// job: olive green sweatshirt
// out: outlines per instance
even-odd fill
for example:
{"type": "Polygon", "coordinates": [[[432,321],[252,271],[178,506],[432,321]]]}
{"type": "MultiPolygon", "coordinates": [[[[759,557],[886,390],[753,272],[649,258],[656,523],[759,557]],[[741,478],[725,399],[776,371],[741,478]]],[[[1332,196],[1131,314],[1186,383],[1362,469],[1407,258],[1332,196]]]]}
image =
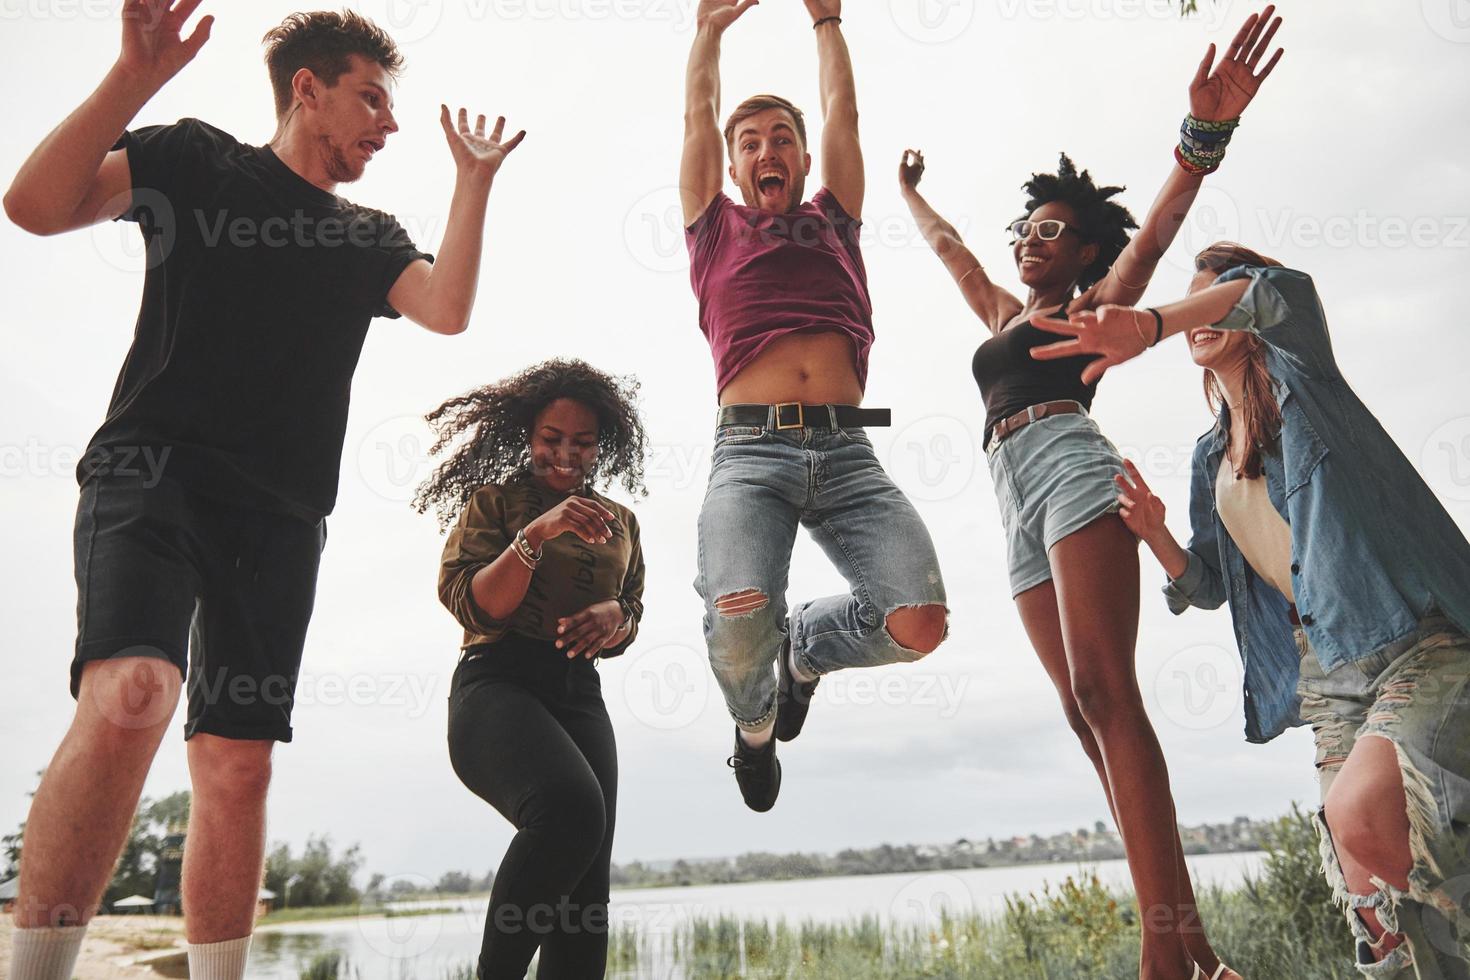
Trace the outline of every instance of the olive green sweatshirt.
{"type": "Polygon", "coordinates": [[[602,658],[622,654],[635,638],[643,611],[644,566],[637,520],[630,509],[590,489],[575,492],[605,506],[616,515],[609,542],[591,545],[570,532],[544,542],[540,561],[520,606],[506,619],[493,619],[474,599],[471,584],[476,572],[495,561],[513,541],[516,532],[569,496],[541,487],[528,475],[516,475],[504,483],[484,486],[475,492],[445,542],[438,582],[439,599],[465,629],[462,648],[495,641],[509,631],[540,639],[555,640],[557,620],[605,600],[623,600],[633,612],[633,623],[627,639],[601,652],[602,658]]]}

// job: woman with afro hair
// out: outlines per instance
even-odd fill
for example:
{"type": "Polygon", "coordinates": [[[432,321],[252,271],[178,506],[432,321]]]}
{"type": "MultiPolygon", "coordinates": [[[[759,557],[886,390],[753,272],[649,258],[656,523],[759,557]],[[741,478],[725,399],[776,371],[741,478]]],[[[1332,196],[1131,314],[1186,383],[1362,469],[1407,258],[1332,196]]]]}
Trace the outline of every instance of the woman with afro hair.
{"type": "Polygon", "coordinates": [[[448,743],[452,765],[463,783],[518,828],[493,882],[477,974],[480,978],[522,978],[539,946],[538,977],[560,980],[603,977],[607,953],[610,868],[618,775],[614,735],[602,697],[597,661],[623,653],[635,638],[643,609],[644,568],[638,522],[630,509],[603,496],[593,486],[617,479],[629,493],[642,493],[646,435],[635,406],[637,381],[613,378],[578,360],[552,360],[445,402],[426,417],[438,436],[430,454],[458,445],[417,493],[416,509],[436,508],[442,529],[455,522],[446,540],[438,582],[439,598],[466,631],[450,690],[448,743]]]}
{"type": "MultiPolygon", "coordinates": [[[[1143,925],[1140,964],[1141,980],[1240,979],[1219,961],[1202,929],[1180,844],[1165,760],[1143,705],[1134,663],[1139,604],[1138,540],[1120,518],[1113,476],[1123,473],[1122,458],[1088,415],[1096,386],[1080,380],[1086,358],[1040,361],[1030,351],[1056,338],[1030,323],[1035,314],[1074,315],[1109,303],[1133,305],[1144,291],[1201,186],[1203,176],[1217,168],[1238,118],[1282,53],[1261,64],[1280,22],[1271,5],[1245,21],[1219,65],[1211,44],[1189,88],[1190,102],[1173,168],[1141,228],[1114,198],[1123,188],[1099,185],[1063,154],[1056,174],[1036,174],[1026,184],[1026,214],[1011,225],[1014,261],[1025,292],[1021,299],[992,281],[951,224],[941,218],[916,190],[925,165],[921,153],[906,150],[900,169],[901,188],[923,235],[950,271],[968,304],[993,335],[975,351],[972,368],[987,410],[984,443],[1007,535],[1010,586],[1025,629],[1101,782],[1125,848],[1143,925]]],[[[1155,321],[1145,317],[1148,331],[1153,342],[1155,321]]]]}

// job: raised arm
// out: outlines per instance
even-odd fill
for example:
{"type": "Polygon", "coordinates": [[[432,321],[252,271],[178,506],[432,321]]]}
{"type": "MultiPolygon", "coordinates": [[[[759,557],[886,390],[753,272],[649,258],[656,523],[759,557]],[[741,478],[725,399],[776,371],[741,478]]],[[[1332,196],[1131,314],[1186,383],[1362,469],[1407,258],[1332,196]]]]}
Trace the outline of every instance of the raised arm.
{"type": "Polygon", "coordinates": [[[483,249],[484,228],[489,194],[500,166],[526,135],[524,130],[509,140],[503,140],[505,117],[499,117],[487,138],[485,115],[479,115],[473,132],[469,129],[466,109],[459,109],[457,126],[452,123],[449,108],[441,105],[441,124],[456,164],[456,178],[444,237],[435,263],[420,259],[404,269],[388,293],[389,303],[402,314],[435,333],[456,334],[466,330],[474,303],[483,249]]]}
{"type": "MultiPolygon", "coordinates": [[[[1142,297],[1162,256],[1172,244],[1199,191],[1205,175],[1218,165],[1218,159],[1208,168],[1190,164],[1177,158],[1143,223],[1104,278],[1086,291],[1072,309],[1092,309],[1108,303],[1130,305],[1142,297]]],[[[1233,39],[1225,57],[1214,66],[1215,44],[1210,44],[1189,87],[1190,115],[1206,126],[1219,129],[1226,137],[1282,55],[1281,48],[1257,71],[1281,22],[1280,16],[1273,19],[1274,4],[1247,18],[1233,39]]]]}
{"type": "Polygon", "coordinates": [[[123,31],[120,55],[94,92],[36,147],[19,170],[4,198],[5,212],[16,225],[34,234],[54,234],[115,218],[126,211],[130,202],[131,177],[125,150],[110,150],[143,105],[192,59],[208,39],[214,18],[205,16],[186,39],[180,30],[202,0],[128,0],[122,9],[123,31]]]}
{"type": "Polygon", "coordinates": [[[721,40],[725,30],[759,0],[700,0],[696,21],[696,32],[686,71],[685,133],[680,170],[681,202],[685,226],[691,225],[703,214],[722,187],[726,153],[719,122],[720,100],[719,64],[721,40]]]}
{"type": "Polygon", "coordinates": [[[841,0],[803,0],[815,27],[819,60],[820,95],[823,118],[822,148],[822,181],[845,211],[854,218],[860,218],[865,196],[865,178],[858,132],[858,112],[852,64],[846,42],[841,31],[841,0]]]}
{"type": "Polygon", "coordinates": [[[937,213],[917,189],[925,167],[922,153],[915,150],[906,150],[900,164],[899,177],[902,194],[924,238],[956,281],[966,302],[992,333],[997,332],[1022,309],[1022,304],[1010,293],[992,282],[977,259],[964,243],[958,231],[937,213]]]}

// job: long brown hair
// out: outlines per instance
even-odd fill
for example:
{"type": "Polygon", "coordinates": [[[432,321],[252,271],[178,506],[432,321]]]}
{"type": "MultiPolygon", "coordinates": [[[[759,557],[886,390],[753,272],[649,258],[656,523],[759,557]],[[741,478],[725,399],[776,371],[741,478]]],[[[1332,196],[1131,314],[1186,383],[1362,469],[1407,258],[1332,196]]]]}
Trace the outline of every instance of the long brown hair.
{"type": "MultiPolygon", "coordinates": [[[[1237,421],[1245,426],[1246,440],[1245,459],[1237,460],[1231,456],[1231,443],[1227,440],[1226,450],[1237,478],[1250,479],[1260,478],[1262,468],[1260,450],[1277,439],[1282,420],[1266,361],[1264,343],[1255,334],[1247,334],[1247,348],[1243,382],[1243,400],[1240,408],[1241,420],[1231,419],[1222,388],[1212,370],[1204,370],[1203,386],[1207,403],[1226,429],[1237,421]]],[[[1198,253],[1195,259],[1196,270],[1220,274],[1237,267],[1279,267],[1283,264],[1238,243],[1222,241],[1214,243],[1198,253]]]]}

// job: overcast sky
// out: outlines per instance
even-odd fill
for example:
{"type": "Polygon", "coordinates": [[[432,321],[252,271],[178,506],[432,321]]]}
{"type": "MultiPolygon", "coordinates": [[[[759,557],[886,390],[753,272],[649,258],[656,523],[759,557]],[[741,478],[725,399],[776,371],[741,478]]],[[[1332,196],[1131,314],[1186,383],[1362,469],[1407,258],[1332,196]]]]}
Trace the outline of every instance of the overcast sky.
{"type": "MultiPolygon", "coordinates": [[[[856,68],[868,178],[864,245],[877,323],[867,404],[894,409],[894,428],[871,431],[882,460],[924,514],[938,545],[953,612],[952,639],[924,662],[826,678],[800,742],[781,748],[786,777],[778,806],[766,816],[745,809],[725,763],[733,732],[703,651],[695,576],[695,523],[712,449],[713,371],[689,286],[675,188],[694,0],[374,0],[359,7],[399,37],[409,62],[396,99],[401,130],[347,197],[394,213],[427,249],[439,244],[454,171],[436,116],[441,101],[507,117],[530,135],[502,169],[492,195],[478,307],[468,333],[441,338],[402,320],[373,323],[356,378],[341,477],[295,711],[295,742],[276,751],[269,835],[298,845],[312,832],[363,845],[369,870],[436,878],[448,868],[482,872],[497,862],[513,829],[454,778],[445,751],[445,705],[460,632],[433,592],[442,537],[406,503],[429,468],[422,414],[449,396],[556,354],[639,375],[653,444],[647,501],[637,502],[649,570],[642,638],[629,654],[600,668],[622,768],[615,861],[917,842],[1069,830],[1106,817],[1103,795],[1024,636],[1008,592],[1001,520],[978,443],[984,416],[968,363],[984,331],[915,230],[897,191],[896,164],[907,145],[926,151],[925,190],[1002,285],[1019,289],[1003,229],[1022,207],[1021,182],[1065,151],[1102,181],[1128,185],[1123,200],[1141,219],[1166,173],[1193,68],[1210,40],[1224,44],[1251,6],[1223,0],[1182,21],[1169,0],[851,0],[844,25],[856,68]]],[[[1316,277],[1343,370],[1463,527],[1470,526],[1470,408],[1463,284],[1470,269],[1470,5],[1463,0],[1325,5],[1284,2],[1286,51],[1148,292],[1156,304],[1182,295],[1192,252],[1218,237],[1236,237],[1316,277]]],[[[46,240],[0,225],[7,298],[0,375],[0,601],[5,623],[0,831],[13,829],[74,710],[66,679],[76,627],[71,545],[77,456],[101,421],[132,332],[143,279],[136,227],[119,223],[46,240]]],[[[1144,551],[1138,675],[1169,763],[1181,822],[1274,816],[1316,795],[1310,734],[1296,729],[1264,747],[1244,742],[1237,654],[1225,610],[1170,616],[1158,591],[1162,575],[1144,551]]],[[[0,173],[7,182],[31,147],[94,87],[117,51],[116,2],[0,0],[9,99],[0,173]]],[[[1209,423],[1197,371],[1178,340],[1105,378],[1094,407],[1103,430],[1147,472],[1185,535],[1189,448],[1209,423]]],[[[198,116],[253,144],[270,139],[274,115],[258,39],[292,4],[206,2],[218,23],[202,55],[140,113],[138,125],[198,116]]],[[[799,0],[765,0],[724,39],[725,110],[754,91],[778,91],[804,106],[818,135],[817,68],[809,20],[799,0]]],[[[792,560],[791,599],[843,589],[841,579],[804,536],[792,560]]],[[[144,791],[153,797],[187,787],[181,708],[144,791]]]]}

